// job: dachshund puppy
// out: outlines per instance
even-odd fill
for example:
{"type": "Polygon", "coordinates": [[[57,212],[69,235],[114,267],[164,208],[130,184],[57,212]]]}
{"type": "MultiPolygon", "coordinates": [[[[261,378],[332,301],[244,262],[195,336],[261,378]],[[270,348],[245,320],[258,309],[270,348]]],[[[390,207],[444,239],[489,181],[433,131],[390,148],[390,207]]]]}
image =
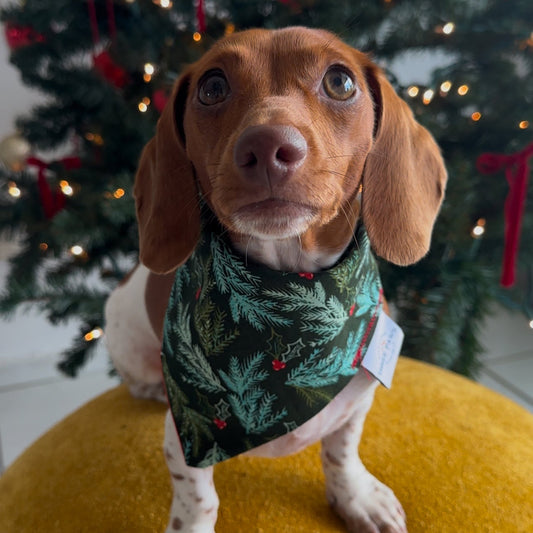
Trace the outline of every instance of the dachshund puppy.
{"type": "Polygon", "coordinates": [[[444,195],[446,173],[438,147],[370,58],[325,31],[293,27],[279,30],[250,30],[225,37],[180,76],[158,123],[156,133],[142,154],[134,188],[140,239],[140,265],[111,296],[106,306],[108,347],[115,365],[134,395],[168,400],[171,408],[167,416],[164,449],[174,491],[167,532],[213,533],[219,503],[212,479],[213,464],[240,453],[274,456],[290,454],[321,438],[327,498],[351,532],[406,532],[406,516],[393,493],[366,470],[356,453],[364,424],[378,381],[358,369],[384,303],[370,248],[379,256],[398,265],[410,265],[427,254],[434,222],[444,195]],[[300,414],[311,404],[312,414],[300,414]]]}

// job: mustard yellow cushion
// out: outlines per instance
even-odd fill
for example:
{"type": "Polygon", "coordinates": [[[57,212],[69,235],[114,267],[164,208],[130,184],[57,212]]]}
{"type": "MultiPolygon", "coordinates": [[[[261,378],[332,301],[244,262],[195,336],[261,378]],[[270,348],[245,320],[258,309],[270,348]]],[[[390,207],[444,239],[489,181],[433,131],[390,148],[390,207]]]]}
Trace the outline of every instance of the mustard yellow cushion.
{"type": "MultiPolygon", "coordinates": [[[[533,416],[507,399],[461,377],[423,363],[402,358],[391,391],[380,388],[366,425],[360,454],[370,470],[393,489],[407,512],[410,533],[533,533],[533,416]]],[[[164,406],[155,402],[133,399],[122,385],[98,397],[58,424],[27,450],[0,479],[0,532],[5,533],[111,533],[164,532],[171,496],[169,478],[162,453],[164,406]]],[[[236,458],[216,466],[215,479],[221,502],[216,533],[344,532],[343,524],[326,505],[318,445],[314,445],[295,457],[279,459],[236,458]]]]}

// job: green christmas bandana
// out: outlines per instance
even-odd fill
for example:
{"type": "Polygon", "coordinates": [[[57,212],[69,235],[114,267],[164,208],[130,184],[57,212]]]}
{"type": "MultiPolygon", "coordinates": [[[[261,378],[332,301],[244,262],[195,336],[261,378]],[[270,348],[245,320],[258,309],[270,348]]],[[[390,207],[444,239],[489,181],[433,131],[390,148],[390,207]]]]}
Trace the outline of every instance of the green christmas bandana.
{"type": "Polygon", "coordinates": [[[343,389],[358,370],[372,336],[382,304],[381,282],[366,232],[361,227],[347,255],[333,268],[317,273],[290,273],[275,271],[259,264],[248,264],[221,235],[220,228],[216,225],[205,225],[198,247],[188,261],[177,270],[166,316],[162,352],[163,370],[169,403],[179,434],[187,464],[196,467],[206,467],[251,449],[294,430],[319,412],[343,389]]]}

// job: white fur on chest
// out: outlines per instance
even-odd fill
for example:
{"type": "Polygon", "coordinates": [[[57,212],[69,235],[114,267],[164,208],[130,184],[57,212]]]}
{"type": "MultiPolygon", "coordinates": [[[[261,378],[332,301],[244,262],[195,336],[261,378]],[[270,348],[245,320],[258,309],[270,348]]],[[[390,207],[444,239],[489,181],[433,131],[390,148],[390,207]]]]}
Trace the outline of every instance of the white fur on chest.
{"type": "Polygon", "coordinates": [[[301,243],[299,237],[293,237],[285,239],[261,239],[254,237],[250,237],[246,242],[234,242],[235,247],[244,257],[264,265],[274,270],[278,270],[288,272],[316,272],[330,267],[337,262],[343,252],[319,251],[308,252],[302,249],[301,243]]]}

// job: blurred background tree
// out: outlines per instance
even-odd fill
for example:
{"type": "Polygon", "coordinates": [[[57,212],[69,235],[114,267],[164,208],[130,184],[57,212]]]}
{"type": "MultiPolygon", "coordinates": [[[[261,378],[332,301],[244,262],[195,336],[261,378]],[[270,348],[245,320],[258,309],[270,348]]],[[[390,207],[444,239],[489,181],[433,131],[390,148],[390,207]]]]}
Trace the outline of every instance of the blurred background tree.
{"type": "MultiPolygon", "coordinates": [[[[141,148],[153,135],[156,122],[173,83],[184,66],[197,59],[219,36],[247,28],[304,25],[329,29],[354,46],[368,52],[388,72],[399,93],[409,102],[419,121],[429,128],[442,148],[450,175],[447,197],[435,230],[431,254],[409,269],[381,264],[387,296],[396,306],[398,320],[406,334],[403,353],[470,375],[475,374],[480,353],[479,327],[495,301],[522,312],[526,320],[533,320],[533,217],[531,209],[525,211],[514,289],[502,289],[500,282],[505,230],[504,201],[510,189],[503,167],[493,166],[491,175],[480,172],[475,163],[483,153],[524,154],[533,141],[533,3],[529,0],[336,0],[210,0],[26,0],[3,9],[1,15],[13,65],[17,67],[24,83],[46,94],[46,100],[15,122],[18,133],[0,141],[0,233],[22,237],[22,250],[11,260],[9,277],[0,300],[0,313],[8,317],[19,304],[38,306],[54,324],[74,318],[80,321],[80,333],[58,363],[63,372],[74,377],[102,336],[104,299],[137,260],[137,238],[132,191],[133,178],[141,148]]],[[[529,196],[526,203],[532,207],[532,187],[526,188],[527,169],[516,160],[507,160],[509,169],[522,179],[522,188],[511,180],[516,193],[529,196]]],[[[508,209],[518,216],[516,204],[508,209]]]]}

